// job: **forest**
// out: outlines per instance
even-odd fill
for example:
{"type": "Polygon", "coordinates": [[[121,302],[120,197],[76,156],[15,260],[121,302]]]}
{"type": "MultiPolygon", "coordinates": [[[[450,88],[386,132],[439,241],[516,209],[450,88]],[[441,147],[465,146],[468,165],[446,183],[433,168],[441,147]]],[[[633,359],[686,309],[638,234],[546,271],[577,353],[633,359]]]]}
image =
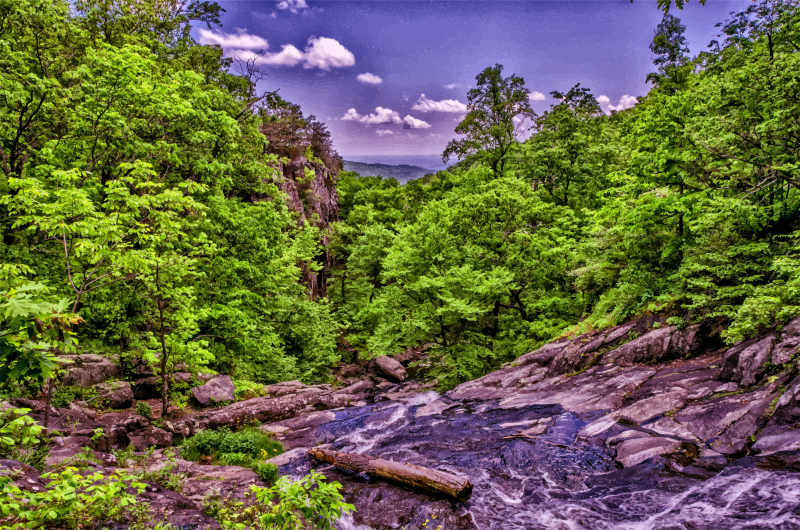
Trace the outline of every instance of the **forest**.
{"type": "Polygon", "coordinates": [[[665,14],[650,48],[656,58],[648,92],[632,109],[605,114],[588,86],[552,92],[556,103],[539,115],[531,110],[524,79],[497,65],[477,65],[467,113],[443,155],[460,161],[448,169],[407,183],[345,171],[324,124],[284,99],[253,64],[224,57],[221,47],[197,44],[191,27],[218,27],[222,10],[215,2],[150,0],[0,0],[0,383],[3,396],[50,400],[66,390],[56,356],[79,352],[115,356],[127,377],[146,364],[159,379],[164,410],[188,405],[188,386],[171,380],[176,371],[229,374],[240,388],[297,380],[308,384],[330,382],[332,365],[425,347],[420,373],[443,391],[487,374],[558,337],[612,327],[644,315],[662,315],[679,328],[706,321],[720,325],[729,346],[800,315],[800,8],[793,0],[762,0],[720,24],[721,38],[690,58],[683,26],[673,11],[665,14]]]}

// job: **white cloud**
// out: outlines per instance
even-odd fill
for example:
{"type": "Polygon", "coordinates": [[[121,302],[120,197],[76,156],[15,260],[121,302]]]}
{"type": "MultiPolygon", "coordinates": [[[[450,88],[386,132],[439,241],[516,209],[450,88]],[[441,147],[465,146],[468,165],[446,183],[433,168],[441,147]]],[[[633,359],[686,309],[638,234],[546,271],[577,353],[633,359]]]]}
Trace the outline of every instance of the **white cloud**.
{"type": "Polygon", "coordinates": [[[634,107],[638,102],[636,97],[625,94],[620,99],[619,103],[616,105],[612,105],[609,97],[604,95],[597,97],[597,100],[601,108],[606,114],[610,114],[613,111],[619,111],[634,107]]]}
{"type": "Polygon", "coordinates": [[[382,79],[378,76],[370,73],[364,73],[360,74],[356,77],[358,81],[367,84],[377,85],[382,83],[382,79]]]}
{"type": "Polygon", "coordinates": [[[398,112],[378,106],[375,110],[375,114],[362,115],[358,114],[354,108],[349,109],[345,115],[340,119],[344,121],[355,121],[367,124],[375,124],[392,123],[399,124],[403,122],[398,112]]]}
{"type": "Polygon", "coordinates": [[[270,54],[266,54],[262,56],[261,60],[256,62],[261,64],[289,66],[294,66],[304,59],[304,54],[294,46],[289,44],[290,45],[283,45],[281,52],[270,54]]]}
{"type": "Polygon", "coordinates": [[[291,44],[283,45],[281,51],[276,53],[265,53],[269,46],[267,40],[256,35],[250,35],[243,31],[235,34],[218,33],[201,28],[199,43],[220,45],[224,49],[226,56],[252,61],[256,64],[271,65],[294,66],[302,62],[307,69],[314,68],[329,70],[333,67],[340,67],[351,66],[355,64],[355,59],[352,53],[334,39],[323,37],[312,37],[308,40],[308,44],[303,52],[291,44]],[[258,50],[262,53],[256,53],[252,50],[258,50]]]}
{"type": "Polygon", "coordinates": [[[275,4],[278,9],[284,10],[288,9],[291,13],[296,14],[302,9],[306,9],[309,7],[305,0],[280,0],[275,4]]]}
{"type": "Polygon", "coordinates": [[[354,55],[336,40],[324,37],[311,37],[308,41],[308,45],[305,49],[305,61],[304,68],[312,68],[317,67],[324,70],[330,70],[331,67],[340,67],[353,66],[355,63],[354,55]]]}
{"type": "Polygon", "coordinates": [[[457,84],[453,83],[447,85],[445,85],[444,88],[449,89],[455,89],[457,86],[457,84]]]}
{"type": "Polygon", "coordinates": [[[544,101],[546,97],[545,98],[545,94],[537,91],[530,91],[528,95],[529,100],[534,101],[544,101]]]}
{"type": "Polygon", "coordinates": [[[389,135],[393,135],[394,133],[390,130],[386,129],[386,130],[377,129],[376,132],[379,136],[389,135]]]}
{"type": "Polygon", "coordinates": [[[404,129],[412,128],[413,129],[426,129],[432,127],[427,122],[415,118],[408,114],[403,120],[404,125],[404,129]]]}
{"type": "Polygon", "coordinates": [[[424,94],[421,94],[421,96],[411,109],[423,112],[439,112],[462,113],[467,112],[467,106],[459,101],[451,99],[436,101],[426,98],[424,94]]]}
{"type": "Polygon", "coordinates": [[[199,29],[200,36],[199,43],[206,45],[219,45],[223,48],[252,49],[268,49],[268,44],[267,40],[255,35],[251,35],[244,32],[240,32],[236,34],[217,33],[206,29],[199,29]]]}

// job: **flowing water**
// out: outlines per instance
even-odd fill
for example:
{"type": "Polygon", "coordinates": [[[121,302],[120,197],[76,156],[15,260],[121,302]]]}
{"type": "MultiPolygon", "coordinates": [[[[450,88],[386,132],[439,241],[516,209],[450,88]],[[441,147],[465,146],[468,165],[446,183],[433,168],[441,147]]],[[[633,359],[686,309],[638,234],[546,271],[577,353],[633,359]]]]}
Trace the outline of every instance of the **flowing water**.
{"type": "MultiPolygon", "coordinates": [[[[585,421],[553,404],[506,411],[493,404],[458,404],[435,416],[414,417],[419,407],[439,397],[431,391],[406,402],[390,401],[336,412],[336,420],[316,428],[316,443],[330,444],[334,450],[363,453],[448,471],[469,478],[475,488],[468,504],[451,503],[454,511],[473,528],[512,530],[607,530],[800,530],[800,474],[772,460],[740,459],[721,471],[699,476],[671,471],[660,464],[644,464],[628,469],[617,469],[613,458],[600,447],[572,445],[585,421]],[[537,439],[504,439],[538,418],[553,418],[556,423],[537,439]]],[[[428,528],[436,530],[436,526],[423,524],[424,510],[404,524],[407,528],[428,528]]],[[[340,520],[339,530],[366,530],[350,516],[340,520]]],[[[309,464],[281,471],[299,475],[307,472],[309,464]]],[[[449,530],[443,523],[440,530],[449,530]]]]}

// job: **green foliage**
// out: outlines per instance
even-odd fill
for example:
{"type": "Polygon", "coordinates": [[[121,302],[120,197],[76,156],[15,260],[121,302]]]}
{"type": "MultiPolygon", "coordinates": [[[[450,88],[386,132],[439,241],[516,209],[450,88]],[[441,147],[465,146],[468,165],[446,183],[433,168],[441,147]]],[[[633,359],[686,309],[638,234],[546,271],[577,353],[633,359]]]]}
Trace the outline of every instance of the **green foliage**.
{"type": "Polygon", "coordinates": [[[79,386],[62,386],[57,388],[53,394],[51,403],[54,407],[61,408],[66,408],[72,403],[79,401],[87,401],[95,399],[98,395],[97,391],[94,387],[87,388],[79,386]]]}
{"type": "Polygon", "coordinates": [[[496,175],[503,176],[506,157],[512,147],[522,134],[525,120],[533,116],[528,96],[529,92],[524,86],[524,79],[512,75],[506,78],[502,77],[503,65],[497,64],[493,67],[488,67],[476,76],[476,88],[471,89],[468,95],[467,114],[454,131],[466,138],[450,140],[443,154],[443,160],[447,161],[452,156],[462,159],[478,156],[486,161],[496,175]],[[515,118],[521,120],[521,125],[516,122],[515,118]]]}
{"type": "Polygon", "coordinates": [[[251,467],[265,484],[270,485],[276,484],[279,478],[278,471],[278,467],[274,464],[267,462],[254,462],[251,467]]]}
{"type": "Polygon", "coordinates": [[[135,408],[137,414],[146,418],[150,420],[153,416],[153,410],[151,406],[145,401],[137,401],[135,408]]]}
{"type": "Polygon", "coordinates": [[[71,529],[94,528],[110,523],[135,521],[143,519],[147,512],[147,505],[136,500],[135,493],[144,491],[146,486],[121,470],[109,476],[98,473],[83,475],[75,468],[68,468],[57,473],[48,473],[42,476],[47,482],[47,490],[35,492],[24,491],[12,483],[10,477],[3,477],[3,485],[0,494],[0,529],[39,528],[66,528],[71,529]]]}
{"type": "Polygon", "coordinates": [[[253,462],[266,460],[284,452],[282,445],[270,435],[254,427],[246,427],[234,432],[227,428],[200,431],[185,441],[182,447],[181,456],[189,460],[197,460],[201,456],[211,455],[218,460],[227,462],[227,465],[242,465],[231,463],[235,460],[240,460],[245,457],[250,458],[253,462]]]}
{"type": "Polygon", "coordinates": [[[24,464],[30,465],[41,470],[44,464],[44,460],[49,452],[44,434],[44,430],[34,419],[27,415],[31,410],[22,408],[23,409],[10,409],[0,413],[0,458],[5,459],[16,460],[24,464]]]}
{"type": "Polygon", "coordinates": [[[327,304],[311,300],[300,280],[304,272],[318,271],[321,236],[319,228],[298,222],[279,188],[277,144],[289,154],[307,153],[315,162],[335,171],[341,166],[323,126],[271,92],[258,94],[254,80],[229,73],[230,62],[218,47],[198,45],[190,35],[193,20],[218,25],[221,8],[213,1],[172,4],[156,0],[108,2],[96,0],[0,0],[3,28],[0,38],[2,101],[0,108],[0,262],[13,265],[18,280],[7,286],[1,273],[0,378],[27,365],[29,373],[13,373],[13,379],[43,380],[56,368],[48,357],[55,350],[74,349],[77,312],[83,320],[76,330],[82,345],[95,351],[118,349],[123,359],[148,360],[168,388],[175,366],[210,367],[258,382],[319,379],[336,356],[336,323],[327,304]],[[39,319],[42,330],[26,325],[39,319]]]}
{"type": "MultiPolygon", "coordinates": [[[[338,261],[328,290],[349,344],[363,356],[395,353],[409,346],[429,344],[426,372],[444,389],[486,373],[565,332],[606,328],[646,314],[664,313],[676,327],[713,318],[727,327],[722,336],[731,344],[800,314],[800,263],[797,249],[800,208],[799,178],[794,142],[800,121],[800,104],[795,96],[800,76],[800,12],[795,2],[756,3],[722,26],[726,39],[720,48],[688,60],[681,22],[668,15],[660,26],[653,46],[659,71],[656,86],[632,109],[604,114],[590,90],[577,84],[566,92],[552,92],[558,102],[532,120],[533,135],[524,142],[512,137],[502,155],[482,134],[491,136],[491,127],[478,126],[457,144],[469,162],[401,187],[391,180],[344,175],[339,183],[342,200],[341,222],[335,226],[331,251],[338,261]]],[[[501,85],[500,69],[488,68],[471,104],[477,117],[488,88],[501,85]]]]}
{"type": "Polygon", "coordinates": [[[267,396],[267,387],[263,384],[250,381],[237,379],[233,381],[235,390],[234,395],[236,401],[239,401],[259,397],[267,396]]]}
{"type": "Polygon", "coordinates": [[[282,476],[272,488],[262,488],[253,486],[243,502],[230,499],[223,500],[207,500],[205,505],[206,513],[218,521],[225,530],[243,530],[247,528],[255,530],[266,530],[276,528],[295,530],[310,528],[330,530],[341,515],[354,511],[354,507],[346,503],[339,491],[341,486],[336,482],[327,483],[324,476],[312,470],[311,474],[297,481],[292,481],[282,476]]]}

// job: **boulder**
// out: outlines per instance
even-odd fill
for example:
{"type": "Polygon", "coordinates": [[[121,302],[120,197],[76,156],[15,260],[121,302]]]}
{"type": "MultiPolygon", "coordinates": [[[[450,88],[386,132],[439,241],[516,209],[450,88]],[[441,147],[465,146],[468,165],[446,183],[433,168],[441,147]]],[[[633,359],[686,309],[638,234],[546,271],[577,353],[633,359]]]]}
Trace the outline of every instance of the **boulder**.
{"type": "Polygon", "coordinates": [[[190,422],[196,427],[201,429],[240,425],[250,419],[254,419],[262,423],[269,423],[291,418],[302,412],[317,409],[326,409],[331,408],[333,399],[330,394],[319,391],[309,391],[277,397],[266,397],[256,398],[239,402],[226,406],[207,410],[190,417],[175,422],[177,428],[181,428],[180,423],[190,422]]]}
{"type": "Polygon", "coordinates": [[[725,380],[740,381],[742,386],[748,386],[753,385],[764,371],[766,362],[770,360],[776,340],[773,334],[759,340],[752,340],[731,348],[726,352],[720,377],[725,380]]]}
{"type": "Polygon", "coordinates": [[[210,380],[203,385],[199,387],[192,388],[192,393],[196,401],[203,406],[208,406],[225,401],[232,402],[234,399],[234,394],[235,388],[232,379],[228,376],[219,376],[210,380]]]}
{"type": "Polygon", "coordinates": [[[144,451],[151,447],[163,448],[172,446],[173,440],[173,434],[154,426],[150,426],[142,431],[137,432],[129,437],[137,451],[144,451]]]}
{"type": "Polygon", "coordinates": [[[681,441],[669,438],[661,437],[642,437],[628,440],[621,443],[617,446],[617,455],[616,459],[625,467],[632,467],[653,457],[680,451],[683,445],[681,441]]]}
{"type": "Polygon", "coordinates": [[[56,360],[67,372],[62,381],[62,385],[73,386],[90,387],[105,380],[121,376],[121,371],[116,362],[110,358],[99,355],[91,354],[83,354],[81,355],[66,355],[57,357],[56,360]]]}
{"type": "Polygon", "coordinates": [[[375,368],[377,372],[392,380],[400,382],[405,381],[408,377],[408,375],[401,363],[396,360],[386,356],[379,356],[375,361],[375,368]]]}
{"type": "Polygon", "coordinates": [[[668,326],[651,331],[605,354],[603,358],[604,362],[614,362],[624,365],[638,363],[660,362],[683,357],[691,353],[700,353],[704,342],[698,326],[690,326],[683,330],[679,330],[674,326],[668,326]]]}
{"type": "Polygon", "coordinates": [[[345,378],[351,378],[363,376],[366,373],[363,367],[362,367],[357,364],[343,364],[338,367],[339,376],[340,375],[345,378]]]}
{"type": "MultiPolygon", "coordinates": [[[[147,376],[138,378],[133,381],[133,389],[135,399],[139,400],[156,399],[161,397],[162,391],[162,385],[161,378],[157,376],[147,376]]],[[[170,378],[171,384],[182,383],[190,383],[192,380],[192,374],[187,372],[174,372],[170,378]]]]}
{"type": "Polygon", "coordinates": [[[374,389],[374,384],[368,379],[364,379],[335,392],[336,395],[351,395],[358,394],[374,389]]]}
{"type": "Polygon", "coordinates": [[[271,463],[279,468],[289,464],[296,464],[297,462],[306,460],[309,458],[307,452],[309,448],[303,447],[298,447],[296,448],[269,459],[267,462],[271,463]]]}
{"type": "Polygon", "coordinates": [[[123,409],[131,407],[134,396],[130,382],[114,381],[116,382],[103,383],[96,385],[95,388],[98,392],[98,403],[103,406],[114,409],[123,409]]]}

